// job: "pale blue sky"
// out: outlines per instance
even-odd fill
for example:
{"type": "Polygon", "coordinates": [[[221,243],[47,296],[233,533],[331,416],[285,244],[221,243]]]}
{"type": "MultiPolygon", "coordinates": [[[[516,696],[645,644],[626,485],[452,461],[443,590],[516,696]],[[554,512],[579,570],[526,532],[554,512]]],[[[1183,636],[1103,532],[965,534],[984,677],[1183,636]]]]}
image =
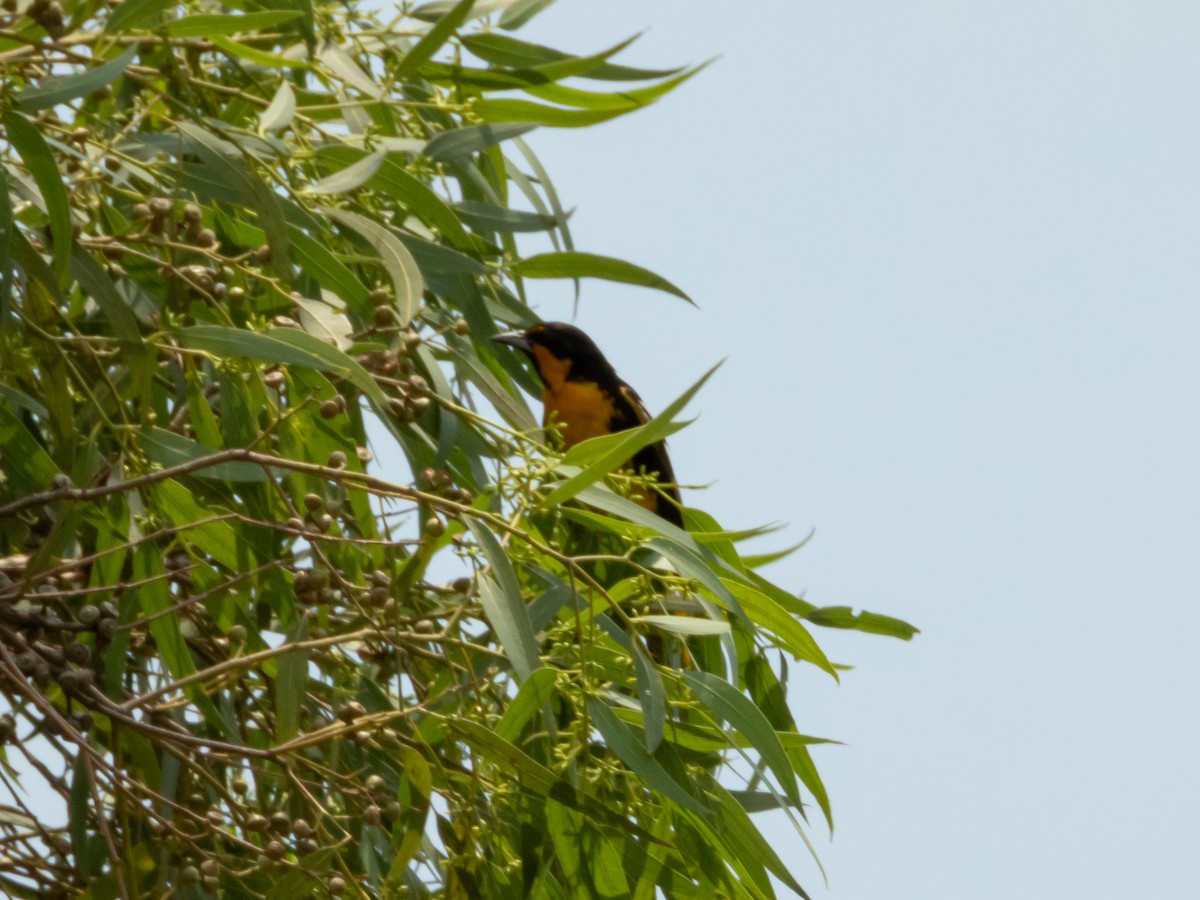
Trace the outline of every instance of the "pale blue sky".
{"type": "MultiPolygon", "coordinates": [[[[624,59],[638,65],[676,64],[721,55],[720,61],[652,109],[587,131],[537,131],[527,137],[557,179],[580,249],[626,257],[663,273],[690,292],[702,309],[643,290],[586,283],[578,320],[654,408],[661,408],[722,356],[730,360],[696,401],[701,419],[671,442],[680,479],[717,484],[690,499],[733,527],[787,519],[791,540],[817,528],[813,542],[772,574],[818,603],[850,603],[907,617],[924,630],[914,642],[820,632],[837,659],[857,666],[836,688],[814,674],[798,681],[794,705],[803,730],[848,741],[819,754],[838,824],[834,841],[813,829],[831,881],[827,892],[798,842],[785,845],[814,896],[841,900],[1194,898],[1200,777],[1196,774],[1200,545],[1200,6],[1189,2],[762,2],[750,4],[560,0],[520,34],[573,52],[593,51],[649,28],[624,59]]],[[[546,318],[570,318],[568,290],[538,286],[539,310],[546,318]]]]}

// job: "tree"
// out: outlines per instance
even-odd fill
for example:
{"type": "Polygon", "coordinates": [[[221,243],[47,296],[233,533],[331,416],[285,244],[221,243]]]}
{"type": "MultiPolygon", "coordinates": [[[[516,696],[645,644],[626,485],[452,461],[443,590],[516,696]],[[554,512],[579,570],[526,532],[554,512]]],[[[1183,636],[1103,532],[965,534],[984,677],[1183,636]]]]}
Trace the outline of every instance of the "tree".
{"type": "Polygon", "coordinates": [[[786,701],[789,659],[837,675],[806,624],[910,637],[914,629],[886,616],[813,606],[758,573],[776,555],[742,555],[740,543],[762,531],[729,532],[696,508],[681,531],[626,498],[635,477],[617,471],[637,448],[669,434],[697,386],[646,426],[559,452],[547,446],[525,397],[537,386],[518,358],[487,340],[501,328],[532,324],[524,280],[603,278],[685,296],[673,283],[631,263],[575,250],[558,193],[523,135],[538,126],[584,127],[649,106],[697,70],[640,70],[613,61],[626,44],[581,57],[523,41],[512,34],[548,0],[440,3],[383,11],[296,1],[207,3],[148,0],[5,3],[0,24],[5,189],[0,194],[0,693],[4,697],[0,883],[11,896],[425,896],[463,897],[773,896],[768,873],[799,894],[802,887],[757,829],[749,813],[780,806],[800,825],[814,808],[831,823],[828,798],[786,701]],[[375,466],[370,445],[406,461],[408,472],[375,466]]]}

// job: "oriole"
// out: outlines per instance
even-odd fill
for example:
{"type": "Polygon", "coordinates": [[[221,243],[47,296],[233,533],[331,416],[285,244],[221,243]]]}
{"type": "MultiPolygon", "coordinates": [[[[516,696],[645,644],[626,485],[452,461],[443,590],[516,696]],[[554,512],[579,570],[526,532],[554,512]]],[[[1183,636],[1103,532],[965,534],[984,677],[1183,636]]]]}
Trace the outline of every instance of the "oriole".
{"type": "MultiPolygon", "coordinates": [[[[578,328],[565,323],[545,322],[526,329],[497,335],[492,340],[520,349],[530,358],[543,386],[544,424],[558,423],[561,429],[561,445],[565,450],[586,439],[621,431],[645,423],[651,418],[636,392],[620,378],[592,339],[578,328]]],[[[642,447],[631,459],[628,467],[640,474],[653,474],[658,482],[658,490],[634,498],[642,505],[678,527],[683,527],[679,493],[664,441],[642,447]]]]}

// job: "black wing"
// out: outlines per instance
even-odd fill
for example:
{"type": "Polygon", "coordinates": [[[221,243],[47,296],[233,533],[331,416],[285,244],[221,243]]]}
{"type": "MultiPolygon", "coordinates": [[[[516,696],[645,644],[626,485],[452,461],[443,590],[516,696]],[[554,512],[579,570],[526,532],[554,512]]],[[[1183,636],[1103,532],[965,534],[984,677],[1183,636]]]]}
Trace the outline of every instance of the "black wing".
{"type": "MultiPolygon", "coordinates": [[[[679,505],[682,502],[664,440],[645,446],[635,454],[631,461],[636,472],[656,473],[662,490],[674,503],[660,496],[656,497],[655,511],[660,516],[680,528],[685,527],[679,505]]],[[[652,418],[638,395],[629,385],[621,382],[619,386],[619,396],[614,399],[614,417],[610,427],[614,431],[623,430],[645,423],[652,418]]]]}

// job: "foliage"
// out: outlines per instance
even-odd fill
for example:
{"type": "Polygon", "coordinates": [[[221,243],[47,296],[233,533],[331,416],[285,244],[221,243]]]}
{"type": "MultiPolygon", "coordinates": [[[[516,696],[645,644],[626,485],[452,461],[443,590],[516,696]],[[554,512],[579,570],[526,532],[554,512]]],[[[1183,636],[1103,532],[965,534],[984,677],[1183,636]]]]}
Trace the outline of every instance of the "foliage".
{"type": "Polygon", "coordinates": [[[774,807],[831,817],[822,783],[785,701],[789,658],[837,675],[804,622],[910,637],[911,627],[883,616],[814,606],[766,580],[737,544],[759,532],[729,532],[696,509],[682,532],[627,499],[628,477],[610,475],[612,463],[673,429],[682,402],[642,430],[582,444],[565,456],[545,447],[525,395],[536,386],[521,360],[488,340],[500,328],[531,324],[525,279],[601,277],[685,296],[674,284],[635,264],[575,250],[559,196],[523,135],[538,126],[585,127],[653,104],[697,69],[639,70],[612,61],[624,45],[577,57],[512,36],[547,0],[440,3],[379,13],[300,0],[5,2],[0,18],[3,120],[0,272],[0,690],[4,698],[0,886],[11,896],[453,896],[458,897],[773,896],[769,874],[801,892],[748,813],[774,807]],[[367,445],[405,463],[379,471],[367,445]]]}

